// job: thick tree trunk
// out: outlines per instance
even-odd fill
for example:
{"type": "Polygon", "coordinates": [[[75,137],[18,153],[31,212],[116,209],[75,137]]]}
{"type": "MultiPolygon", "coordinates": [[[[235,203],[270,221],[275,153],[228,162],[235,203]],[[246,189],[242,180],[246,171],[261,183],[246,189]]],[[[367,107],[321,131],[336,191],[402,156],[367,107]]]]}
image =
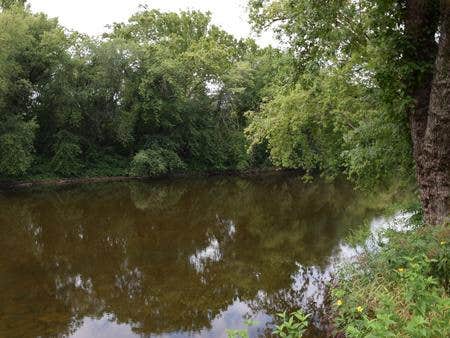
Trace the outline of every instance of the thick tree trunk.
{"type": "MultiPolygon", "coordinates": [[[[406,28],[407,46],[405,51],[405,55],[407,62],[417,65],[411,72],[408,81],[410,95],[413,99],[414,103],[409,115],[411,127],[411,133],[413,144],[414,158],[419,159],[422,155],[424,138],[427,125],[427,120],[432,81],[433,77],[433,67],[436,59],[437,47],[434,37],[437,26],[437,16],[438,10],[436,5],[431,0],[409,0],[407,3],[405,23],[406,28]]],[[[421,161],[418,161],[418,174],[421,174],[421,161]]]]}
{"type": "Polygon", "coordinates": [[[423,145],[422,163],[423,167],[423,176],[420,182],[422,202],[426,220],[430,224],[436,224],[443,223],[449,217],[450,161],[450,0],[441,0],[440,30],[439,47],[432,85],[425,137],[423,145]]]}
{"type": "Polygon", "coordinates": [[[408,93],[413,99],[413,104],[409,113],[409,118],[416,172],[416,177],[421,193],[422,204],[424,205],[427,200],[426,195],[428,189],[427,174],[425,168],[424,144],[427,126],[431,92],[435,62],[437,53],[437,45],[435,41],[435,33],[437,29],[439,13],[438,0],[408,0],[406,10],[405,25],[407,42],[407,46],[405,50],[405,59],[412,65],[418,65],[412,69],[410,76],[407,80],[408,87],[408,93]]]}

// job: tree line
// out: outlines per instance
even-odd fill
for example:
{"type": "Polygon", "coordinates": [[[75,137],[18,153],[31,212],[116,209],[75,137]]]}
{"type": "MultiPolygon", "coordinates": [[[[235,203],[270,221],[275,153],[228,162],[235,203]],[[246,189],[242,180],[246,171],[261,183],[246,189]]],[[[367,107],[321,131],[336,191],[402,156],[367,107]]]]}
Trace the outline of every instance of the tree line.
{"type": "Polygon", "coordinates": [[[144,9],[131,17],[128,23],[114,24],[109,32],[97,38],[66,30],[54,19],[50,19],[42,13],[33,14],[28,7],[21,5],[4,6],[0,16],[0,170],[0,176],[16,178],[40,175],[71,176],[130,174],[140,176],[152,176],[180,170],[237,170],[264,163],[267,158],[263,152],[248,154],[244,132],[246,111],[256,109],[262,100],[267,83],[274,81],[283,62],[283,53],[272,48],[259,48],[252,39],[239,40],[212,24],[210,14],[193,11],[176,14],[144,9]]]}

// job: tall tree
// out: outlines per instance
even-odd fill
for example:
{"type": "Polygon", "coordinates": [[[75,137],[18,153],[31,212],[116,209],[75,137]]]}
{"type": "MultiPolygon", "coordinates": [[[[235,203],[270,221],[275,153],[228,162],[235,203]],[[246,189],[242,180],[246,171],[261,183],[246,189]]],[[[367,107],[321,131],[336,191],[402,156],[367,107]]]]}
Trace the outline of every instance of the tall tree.
{"type": "Polygon", "coordinates": [[[445,221],[449,214],[450,204],[450,91],[450,0],[441,0],[440,9],[440,15],[439,44],[431,89],[429,105],[427,115],[426,128],[421,142],[423,148],[421,157],[416,157],[416,163],[423,167],[423,171],[419,177],[419,182],[421,189],[421,197],[428,223],[437,224],[445,221]]]}
{"type": "Polygon", "coordinates": [[[33,160],[35,133],[38,128],[36,114],[40,99],[44,93],[48,83],[53,77],[55,70],[60,63],[61,56],[65,54],[66,45],[64,32],[58,25],[56,20],[51,20],[41,14],[31,14],[28,9],[16,5],[0,13],[0,39],[1,43],[0,54],[0,176],[16,176],[23,175],[31,166],[33,160]]]}
{"type": "Polygon", "coordinates": [[[450,140],[449,136],[450,124],[450,32],[450,1],[408,0],[406,4],[405,27],[405,37],[407,44],[406,62],[417,66],[412,68],[411,75],[408,81],[408,92],[413,99],[413,105],[409,111],[409,115],[414,158],[416,165],[416,176],[421,192],[421,199],[426,220],[430,224],[442,223],[449,214],[449,204],[450,140]],[[438,32],[440,40],[436,43],[435,36],[438,32]]]}
{"type": "MultiPolygon", "coordinates": [[[[349,103],[349,107],[342,107],[337,120],[350,116],[351,128],[342,131],[341,142],[346,144],[341,155],[348,160],[343,164],[349,173],[369,173],[372,178],[380,179],[387,175],[396,176],[404,164],[408,165],[408,158],[413,158],[426,221],[431,224],[443,223],[449,214],[449,173],[450,157],[449,153],[450,105],[449,72],[450,68],[449,35],[450,0],[361,0],[355,1],[333,0],[328,1],[250,0],[250,16],[256,28],[261,29],[272,26],[283,40],[289,44],[295,58],[295,69],[304,77],[317,79],[317,74],[342,74],[345,69],[348,73],[339,82],[351,84],[360,90],[348,90],[340,100],[349,103]],[[408,152],[404,142],[408,133],[408,118],[413,150],[408,152]],[[355,102],[372,102],[358,107],[355,102]]],[[[297,109],[304,114],[305,108],[314,113],[323,110],[319,117],[314,117],[314,124],[329,120],[339,103],[327,102],[323,97],[328,91],[322,91],[312,96],[318,103],[297,109]]],[[[297,127],[297,133],[303,133],[304,142],[300,150],[292,147],[300,159],[306,146],[315,151],[318,147],[310,142],[311,136],[297,127]]],[[[318,86],[304,81],[300,85],[301,90],[309,92],[318,86]]],[[[298,141],[298,137],[291,136],[291,140],[285,138],[283,142],[290,144],[298,141]]],[[[292,117],[286,124],[290,128],[299,118],[292,117]]],[[[264,122],[259,125],[271,129],[273,124],[264,122]]],[[[273,147],[273,138],[269,132],[266,138],[273,147]]],[[[279,112],[280,107],[276,107],[276,117],[285,119],[279,112]]]]}
{"type": "Polygon", "coordinates": [[[28,1],[26,0],[0,0],[0,9],[8,9],[15,5],[23,6],[28,1]]]}

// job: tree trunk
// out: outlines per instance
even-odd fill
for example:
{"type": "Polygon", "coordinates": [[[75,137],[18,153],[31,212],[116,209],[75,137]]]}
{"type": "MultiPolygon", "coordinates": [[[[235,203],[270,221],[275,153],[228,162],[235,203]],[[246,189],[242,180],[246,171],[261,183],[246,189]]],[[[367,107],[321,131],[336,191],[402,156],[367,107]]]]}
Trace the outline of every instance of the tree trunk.
{"type": "Polygon", "coordinates": [[[445,222],[449,215],[450,163],[450,0],[441,0],[440,30],[439,45],[431,91],[427,122],[427,126],[423,145],[422,154],[423,175],[420,182],[422,202],[427,223],[434,225],[445,222]]]}
{"type": "Polygon", "coordinates": [[[420,189],[422,205],[425,205],[427,185],[424,154],[424,144],[427,125],[434,68],[437,52],[437,47],[434,36],[437,29],[439,13],[438,0],[408,0],[406,8],[405,25],[407,44],[405,51],[406,62],[418,67],[413,67],[407,79],[408,93],[413,98],[413,104],[409,112],[409,118],[414,160],[415,160],[416,178],[420,189]]]}

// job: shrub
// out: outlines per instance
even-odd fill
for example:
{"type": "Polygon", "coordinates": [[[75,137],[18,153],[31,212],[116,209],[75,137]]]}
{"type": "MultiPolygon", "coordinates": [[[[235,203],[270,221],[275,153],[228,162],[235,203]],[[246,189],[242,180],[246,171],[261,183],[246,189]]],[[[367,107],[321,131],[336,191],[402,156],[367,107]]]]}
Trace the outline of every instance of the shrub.
{"type": "Polygon", "coordinates": [[[333,306],[336,317],[337,328],[349,337],[450,337],[450,300],[448,296],[449,264],[450,248],[447,240],[450,234],[449,226],[435,227],[424,226],[405,233],[391,231],[387,233],[388,243],[377,252],[366,251],[356,264],[348,265],[342,269],[339,283],[332,291],[333,306]]]}
{"type": "Polygon", "coordinates": [[[35,121],[24,122],[14,119],[10,119],[0,127],[0,176],[16,177],[24,174],[30,167],[33,161],[33,155],[34,149],[33,144],[36,130],[38,126],[35,121]]]}
{"type": "Polygon", "coordinates": [[[115,154],[113,149],[101,149],[91,144],[90,144],[84,153],[86,168],[83,175],[88,177],[109,176],[120,176],[127,175],[128,172],[129,162],[128,158],[115,154]]]}
{"type": "Polygon", "coordinates": [[[79,142],[78,138],[74,135],[70,133],[66,132],[60,132],[57,136],[57,141],[53,147],[54,153],[51,161],[51,165],[55,173],[67,177],[77,176],[80,174],[83,167],[81,158],[82,152],[79,142]]]}
{"type": "Polygon", "coordinates": [[[175,152],[170,150],[155,146],[138,152],[134,157],[131,164],[130,175],[133,176],[146,176],[151,177],[158,176],[176,171],[185,168],[185,164],[183,162],[175,152]]]}

